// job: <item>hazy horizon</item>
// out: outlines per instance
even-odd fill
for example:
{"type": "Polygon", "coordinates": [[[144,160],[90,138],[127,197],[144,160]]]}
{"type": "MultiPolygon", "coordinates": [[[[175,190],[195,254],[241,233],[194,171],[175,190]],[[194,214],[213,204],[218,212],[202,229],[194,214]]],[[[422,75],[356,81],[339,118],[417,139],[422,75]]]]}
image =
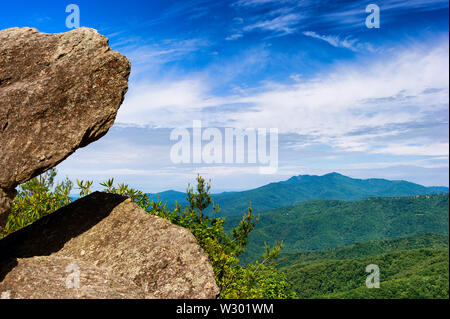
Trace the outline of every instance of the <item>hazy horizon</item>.
{"type": "MultiPolygon", "coordinates": [[[[278,179],[249,188],[222,189],[217,189],[219,188],[214,187],[214,183],[212,180],[211,194],[218,194],[226,192],[239,192],[246,191],[262,187],[271,183],[275,183],[285,181],[293,177],[300,176],[317,176],[321,177],[329,174],[336,173],[354,179],[359,179],[363,180],[372,179],[374,178],[358,178],[342,174],[338,172],[331,172],[321,175],[305,174],[295,175],[282,179],[278,179]]],[[[185,193],[187,188],[187,184],[183,189],[183,187],[175,189],[173,188],[154,191],[144,191],[144,193],[155,194],[167,192],[172,191],[185,193]]],[[[404,181],[420,185],[426,187],[445,187],[449,188],[449,185],[424,185],[416,183],[407,180],[389,180],[391,181],[404,181]]],[[[98,183],[96,186],[94,183],[92,190],[96,191],[104,189],[98,183]]],[[[191,186],[195,185],[195,178],[188,182],[191,186]]],[[[122,181],[113,180],[116,184],[122,181]]],[[[77,193],[72,193],[71,196],[77,196],[77,193]]],[[[375,179],[383,179],[388,180],[390,179],[380,178],[375,179]]]]}

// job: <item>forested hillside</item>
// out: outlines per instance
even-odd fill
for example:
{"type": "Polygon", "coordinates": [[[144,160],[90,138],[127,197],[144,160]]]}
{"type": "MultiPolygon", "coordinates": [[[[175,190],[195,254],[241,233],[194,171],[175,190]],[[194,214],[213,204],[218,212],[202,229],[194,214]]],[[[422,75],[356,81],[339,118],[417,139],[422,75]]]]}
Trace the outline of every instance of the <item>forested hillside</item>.
{"type": "Polygon", "coordinates": [[[449,298],[449,256],[448,249],[418,249],[398,251],[371,257],[357,259],[314,261],[282,266],[281,268],[287,275],[288,280],[293,286],[298,298],[421,298],[449,298]],[[380,276],[380,288],[367,289],[366,282],[367,275],[366,267],[371,264],[379,266],[380,276]]]}
{"type": "Polygon", "coordinates": [[[276,262],[277,267],[281,268],[292,265],[313,261],[356,259],[384,254],[402,250],[410,250],[423,248],[442,249],[448,249],[449,245],[449,236],[440,234],[419,234],[413,236],[398,238],[377,241],[359,242],[354,245],[321,250],[300,252],[296,253],[282,253],[277,257],[276,262]]]}
{"type": "MultiPolygon", "coordinates": [[[[351,202],[328,200],[319,200],[304,202],[297,205],[264,212],[261,212],[261,218],[249,238],[249,243],[245,253],[241,258],[241,262],[246,263],[258,258],[264,250],[264,243],[272,245],[278,240],[284,240],[284,252],[296,252],[331,248],[351,245],[357,242],[403,237],[424,233],[448,234],[449,224],[449,195],[429,195],[393,198],[370,198],[355,202],[351,202]]],[[[228,229],[238,223],[239,219],[235,217],[228,217],[225,225],[228,229]]]]}

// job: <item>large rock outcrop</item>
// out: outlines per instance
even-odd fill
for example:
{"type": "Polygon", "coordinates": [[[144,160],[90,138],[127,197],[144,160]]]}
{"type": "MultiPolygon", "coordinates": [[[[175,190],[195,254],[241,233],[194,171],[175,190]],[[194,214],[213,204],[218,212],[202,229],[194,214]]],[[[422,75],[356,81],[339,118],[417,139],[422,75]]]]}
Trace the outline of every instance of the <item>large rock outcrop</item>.
{"type": "Polygon", "coordinates": [[[208,257],[197,243],[194,236],[186,229],[176,226],[164,219],[148,214],[133,202],[118,195],[102,193],[95,193],[69,205],[0,241],[0,293],[5,292],[12,298],[215,298],[219,292],[208,257]],[[65,272],[68,265],[75,265],[79,268],[80,286],[76,289],[66,287],[66,280],[69,273],[65,272]]]}
{"type": "Polygon", "coordinates": [[[17,185],[21,184],[55,166],[81,147],[88,145],[105,135],[114,122],[118,110],[128,89],[128,79],[130,72],[130,63],[125,57],[109,48],[107,39],[92,29],[81,28],[60,34],[45,34],[31,28],[12,28],[0,31],[0,231],[4,224],[17,185]]]}

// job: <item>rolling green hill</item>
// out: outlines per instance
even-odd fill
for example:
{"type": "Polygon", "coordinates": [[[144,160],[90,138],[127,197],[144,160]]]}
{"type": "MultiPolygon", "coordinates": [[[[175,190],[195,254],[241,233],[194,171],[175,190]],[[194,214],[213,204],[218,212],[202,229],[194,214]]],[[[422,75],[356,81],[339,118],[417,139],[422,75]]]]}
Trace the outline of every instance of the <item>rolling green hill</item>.
{"type": "MultiPolygon", "coordinates": [[[[251,190],[239,192],[227,192],[213,195],[215,203],[220,205],[222,212],[224,216],[241,215],[246,212],[250,201],[255,211],[263,211],[297,204],[304,201],[319,199],[330,199],[338,200],[355,201],[370,197],[394,197],[427,194],[448,193],[448,188],[444,187],[427,187],[404,181],[393,181],[382,179],[355,179],[336,173],[332,173],[321,176],[307,175],[295,176],[285,181],[270,184],[251,190]]],[[[182,204],[186,203],[185,199],[186,194],[182,192],[170,191],[154,194],[149,194],[151,198],[155,200],[159,198],[170,206],[171,208],[176,200],[182,204]]]]}
{"type": "MultiPolygon", "coordinates": [[[[355,202],[350,202],[330,200],[317,200],[304,202],[294,206],[286,207],[261,213],[261,219],[249,237],[249,242],[245,252],[241,257],[241,262],[245,264],[258,258],[264,251],[264,242],[272,245],[278,240],[283,240],[285,247],[283,252],[294,252],[332,248],[351,245],[357,242],[403,237],[424,233],[431,233],[448,234],[449,226],[449,194],[443,195],[428,195],[393,198],[389,197],[377,198],[370,198],[355,202]]],[[[240,218],[236,216],[227,217],[226,226],[229,230],[239,223],[240,218]]]]}
{"type": "Polygon", "coordinates": [[[288,279],[292,284],[298,298],[381,298],[385,299],[410,298],[449,298],[449,254],[448,249],[428,249],[403,250],[375,256],[356,259],[336,260],[312,261],[287,265],[281,268],[287,275],[288,279]],[[367,276],[366,266],[373,264],[379,266],[380,276],[380,288],[367,288],[365,284],[367,276]]]}
{"type": "Polygon", "coordinates": [[[449,249],[449,236],[441,234],[419,234],[413,236],[398,238],[376,241],[360,242],[350,246],[339,247],[330,249],[292,253],[281,253],[276,259],[276,263],[277,267],[282,268],[291,265],[320,260],[337,260],[354,259],[380,255],[402,250],[410,250],[423,248],[442,249],[449,249]]]}

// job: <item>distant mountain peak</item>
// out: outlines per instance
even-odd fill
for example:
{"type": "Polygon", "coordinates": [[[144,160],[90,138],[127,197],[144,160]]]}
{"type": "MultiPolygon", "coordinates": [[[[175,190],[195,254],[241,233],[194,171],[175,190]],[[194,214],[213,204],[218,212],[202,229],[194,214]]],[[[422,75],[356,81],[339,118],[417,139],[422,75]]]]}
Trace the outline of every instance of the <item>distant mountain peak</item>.
{"type": "Polygon", "coordinates": [[[322,175],[301,175],[293,176],[286,181],[296,182],[306,178],[311,178],[330,177],[342,177],[351,178],[336,172],[332,172],[322,175]]]}
{"type": "MultiPolygon", "coordinates": [[[[319,199],[353,201],[361,200],[365,198],[374,197],[398,197],[429,194],[444,193],[448,193],[448,188],[444,187],[428,187],[405,181],[392,181],[384,179],[357,179],[346,176],[336,172],[332,172],[321,176],[315,175],[302,175],[294,176],[284,181],[271,183],[248,191],[232,192],[213,194],[214,202],[220,205],[222,213],[226,215],[240,214],[246,211],[251,201],[253,210],[261,211],[298,204],[300,202],[319,199]]],[[[173,203],[176,201],[180,203],[186,203],[186,194],[172,191],[164,193],[157,194],[153,194],[152,199],[158,199],[159,194],[163,202],[173,203]]]]}
{"type": "Polygon", "coordinates": [[[346,176],[345,176],[339,173],[335,172],[331,172],[331,173],[326,174],[321,177],[333,177],[337,176],[348,177],[346,176]]]}
{"type": "Polygon", "coordinates": [[[301,179],[302,175],[297,175],[299,176],[293,176],[286,181],[290,182],[288,181],[295,182],[301,179]]]}

